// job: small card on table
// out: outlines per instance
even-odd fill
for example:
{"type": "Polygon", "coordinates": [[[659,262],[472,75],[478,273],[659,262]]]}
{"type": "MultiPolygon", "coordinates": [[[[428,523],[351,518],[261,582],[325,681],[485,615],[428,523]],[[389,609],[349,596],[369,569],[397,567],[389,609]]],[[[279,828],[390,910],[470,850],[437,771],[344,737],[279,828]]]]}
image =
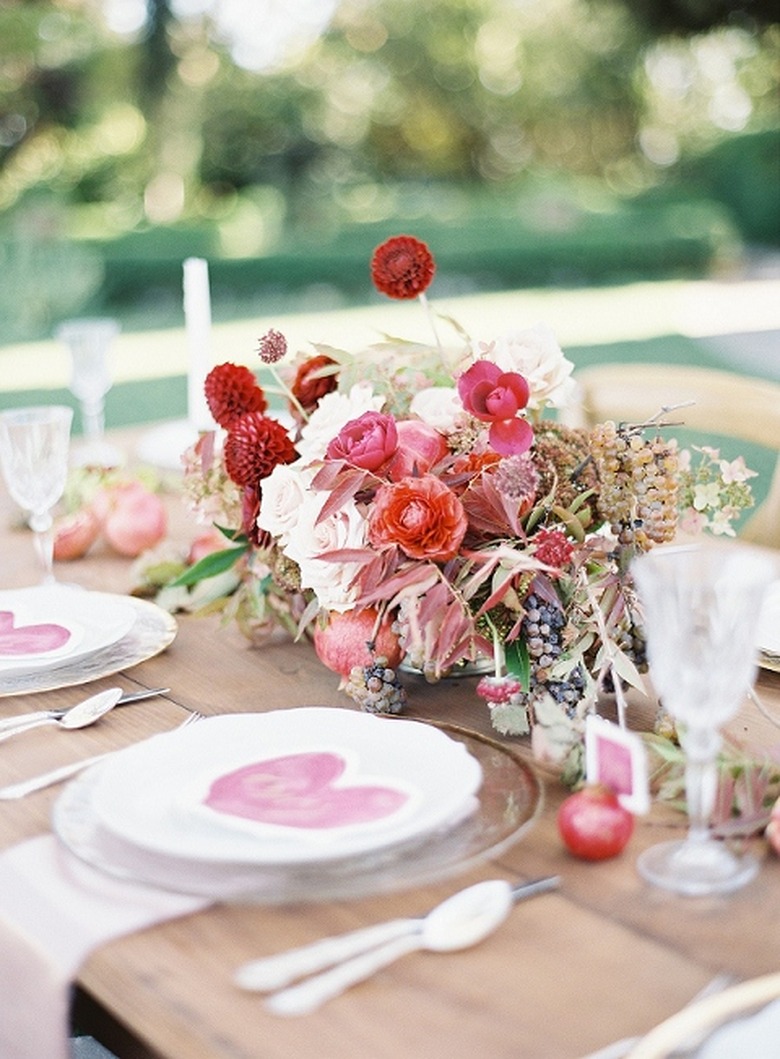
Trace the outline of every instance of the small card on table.
{"type": "Polygon", "coordinates": [[[616,793],[621,804],[635,815],[647,812],[650,805],[646,750],[640,736],[617,725],[597,715],[591,714],[586,719],[585,742],[587,783],[602,784],[616,793]]]}

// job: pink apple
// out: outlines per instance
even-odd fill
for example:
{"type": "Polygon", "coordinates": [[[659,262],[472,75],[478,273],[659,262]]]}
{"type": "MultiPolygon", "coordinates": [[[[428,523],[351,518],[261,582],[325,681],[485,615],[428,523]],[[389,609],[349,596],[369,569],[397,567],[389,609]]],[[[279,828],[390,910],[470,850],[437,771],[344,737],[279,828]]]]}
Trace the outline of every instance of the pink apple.
{"type": "Polygon", "coordinates": [[[139,482],[131,481],[112,486],[97,496],[93,508],[102,520],[102,528],[107,541],[119,554],[129,557],[136,557],[162,540],[167,530],[167,518],[164,506],[159,497],[139,482]]]}
{"type": "Polygon", "coordinates": [[[100,523],[97,517],[90,508],[83,508],[60,519],[54,525],[54,535],[53,558],[58,561],[66,561],[73,560],[83,557],[98,537],[100,530],[100,523]]]}
{"type": "Polygon", "coordinates": [[[194,564],[212,553],[226,549],[230,546],[226,537],[216,528],[211,527],[201,532],[192,542],[187,557],[188,565],[194,564]]]}

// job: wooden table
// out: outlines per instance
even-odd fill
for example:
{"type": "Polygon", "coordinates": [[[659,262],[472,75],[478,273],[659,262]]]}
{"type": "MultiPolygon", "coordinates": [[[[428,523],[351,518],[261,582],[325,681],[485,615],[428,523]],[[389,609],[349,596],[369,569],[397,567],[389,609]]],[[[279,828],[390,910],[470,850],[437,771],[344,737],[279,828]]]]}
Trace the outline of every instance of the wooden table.
{"type": "MultiPolygon", "coordinates": [[[[596,865],[575,860],[565,852],[556,834],[555,810],[566,793],[552,776],[544,776],[545,806],[534,829],[496,861],[439,884],[366,898],[284,906],[224,905],[107,944],[91,955],[80,973],[76,1017],[121,1055],[192,1059],[281,1059],[309,1056],[336,1059],[358,1054],[370,1059],[577,1058],[622,1036],[642,1034],[685,1004],[719,971],[742,979],[777,971],[780,933],[780,862],[759,839],[750,844],[764,861],[758,879],[731,897],[684,899],[646,885],[634,865],[640,850],[684,829],[685,818],[660,805],[638,821],[634,837],[622,857],[596,865]],[[286,1020],[266,1013],[259,998],[238,991],[230,979],[236,966],[247,959],[385,918],[418,914],[462,886],[493,876],[517,880],[555,873],[562,875],[561,889],[517,907],[504,925],[480,946],[458,954],[413,954],[308,1017],[286,1020]]],[[[221,628],[217,620],[185,616],[169,650],[119,676],[90,686],[171,686],[170,694],[114,713],[95,727],[68,733],[44,728],[6,746],[0,758],[0,784],[99,750],[117,748],[178,724],[187,708],[211,714],[317,704],[353,708],[309,646],[285,643],[252,650],[234,628],[221,628]]],[[[450,720],[490,733],[489,720],[471,680],[414,686],[410,715],[450,720]]],[[[0,496],[0,586],[13,588],[33,583],[37,576],[29,534],[12,528],[16,513],[4,492],[0,496]]],[[[130,563],[98,547],[87,558],[58,568],[61,578],[95,589],[126,593],[132,585],[130,563]]],[[[0,806],[0,847],[46,831],[57,788],[0,806]]],[[[780,732],[747,702],[732,730],[754,745],[778,744],[780,732]]],[[[0,716],[77,700],[80,688],[0,699],[0,716]]],[[[762,672],[757,687],[766,706],[780,718],[780,675],[762,672]]],[[[182,506],[171,497],[172,534],[183,540],[196,534],[182,506]]],[[[530,760],[527,740],[512,742],[530,760]]]]}

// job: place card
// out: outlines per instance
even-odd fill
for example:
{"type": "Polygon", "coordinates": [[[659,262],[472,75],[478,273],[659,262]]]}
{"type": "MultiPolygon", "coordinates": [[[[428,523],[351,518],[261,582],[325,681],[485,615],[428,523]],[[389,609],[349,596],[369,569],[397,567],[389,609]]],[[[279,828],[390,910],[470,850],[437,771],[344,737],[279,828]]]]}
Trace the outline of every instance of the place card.
{"type": "Polygon", "coordinates": [[[591,714],[586,719],[585,737],[586,777],[588,783],[600,784],[613,790],[624,807],[636,815],[646,813],[650,806],[647,755],[643,741],[638,734],[627,730],[597,715],[591,714]]]}

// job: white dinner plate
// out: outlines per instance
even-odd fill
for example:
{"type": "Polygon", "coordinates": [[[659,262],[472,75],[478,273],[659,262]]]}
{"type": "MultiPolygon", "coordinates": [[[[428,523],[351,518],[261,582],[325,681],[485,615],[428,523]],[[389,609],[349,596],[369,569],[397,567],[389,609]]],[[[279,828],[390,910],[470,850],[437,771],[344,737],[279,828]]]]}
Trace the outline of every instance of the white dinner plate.
{"type": "Polygon", "coordinates": [[[104,829],[142,849],[193,860],[255,864],[301,864],[336,859],[406,841],[457,820],[473,810],[483,774],[479,763],[462,745],[434,727],[414,721],[386,719],[352,710],[315,706],[265,712],[214,716],[180,731],[162,734],[114,755],[102,770],[93,794],[93,810],[104,829]]]}
{"type": "Polygon", "coordinates": [[[42,585],[22,589],[0,591],[0,678],[39,672],[79,661],[115,643],[128,633],[135,621],[136,615],[131,605],[117,596],[61,585],[42,585]]]}
{"type": "Polygon", "coordinates": [[[50,667],[13,674],[0,673],[0,698],[23,695],[36,695],[46,691],[84,685],[129,669],[164,651],[175,639],[178,629],[177,621],[170,613],[151,601],[131,596],[110,596],[131,609],[134,619],[131,629],[116,642],[72,662],[68,657],[50,667]]]}
{"type": "MultiPolygon", "coordinates": [[[[514,748],[485,735],[450,724],[418,721],[441,730],[464,746],[482,767],[482,783],[475,795],[476,809],[457,822],[448,821],[434,831],[388,847],[341,858],[295,864],[252,864],[173,857],[131,844],[103,827],[95,812],[93,794],[107,761],[95,765],[67,784],[53,804],[52,829],[64,848],[79,860],[114,878],[176,892],[207,897],[212,900],[285,904],[351,898],[439,882],[500,856],[531,830],[542,808],[542,781],[534,769],[514,748]]],[[[381,720],[388,725],[407,723],[405,718],[386,717],[381,720]]]]}

